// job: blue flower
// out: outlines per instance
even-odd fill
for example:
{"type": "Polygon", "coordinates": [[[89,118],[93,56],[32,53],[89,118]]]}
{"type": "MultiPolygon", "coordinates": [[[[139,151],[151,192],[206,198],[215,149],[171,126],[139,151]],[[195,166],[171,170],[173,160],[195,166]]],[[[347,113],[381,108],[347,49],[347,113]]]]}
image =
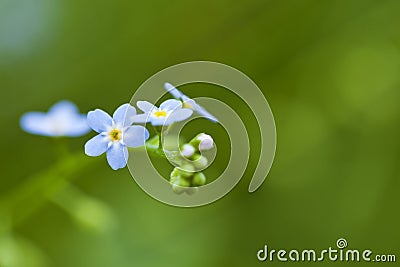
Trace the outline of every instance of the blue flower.
{"type": "Polygon", "coordinates": [[[129,126],[131,125],[136,114],[136,109],[129,104],[122,104],[114,113],[112,118],[105,112],[99,109],[89,112],[87,116],[87,122],[90,127],[99,134],[88,141],[85,145],[85,153],[89,156],[98,156],[106,152],[107,160],[112,169],[117,170],[126,166],[128,158],[128,152],[127,147],[137,147],[142,146],[149,137],[149,132],[144,126],[129,126]]]}
{"type": "Polygon", "coordinates": [[[192,115],[193,111],[187,108],[182,108],[182,102],[174,99],[170,99],[165,101],[161,104],[159,108],[155,106],[149,102],[145,101],[138,101],[137,104],[138,108],[142,110],[145,114],[139,114],[134,118],[134,122],[140,123],[149,122],[154,126],[166,126],[171,124],[175,122],[182,121],[188,118],[192,115]]]}
{"type": "Polygon", "coordinates": [[[164,87],[174,98],[179,99],[183,101],[183,107],[192,109],[194,111],[200,115],[214,122],[218,122],[218,119],[207,111],[206,109],[201,106],[196,102],[192,99],[185,95],[170,83],[166,83],[165,82],[164,87]]]}
{"type": "Polygon", "coordinates": [[[82,136],[90,131],[90,129],[86,121],[86,115],[80,114],[76,105],[69,101],[60,101],[51,107],[47,113],[43,112],[28,112],[23,115],[20,120],[20,125],[23,130],[29,133],[39,135],[57,137],[65,136],[72,137],[82,136]]]}

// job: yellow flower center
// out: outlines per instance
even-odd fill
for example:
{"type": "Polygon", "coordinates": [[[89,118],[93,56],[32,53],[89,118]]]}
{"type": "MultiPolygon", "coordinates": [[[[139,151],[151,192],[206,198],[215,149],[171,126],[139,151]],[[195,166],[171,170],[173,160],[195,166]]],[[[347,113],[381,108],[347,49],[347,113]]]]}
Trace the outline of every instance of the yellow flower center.
{"type": "Polygon", "coordinates": [[[117,129],[114,129],[110,131],[109,135],[112,141],[119,141],[121,138],[121,131],[117,129]]]}
{"type": "Polygon", "coordinates": [[[155,111],[154,113],[154,116],[158,118],[162,117],[166,117],[167,116],[167,112],[163,110],[159,111],[155,111]]]}
{"type": "Polygon", "coordinates": [[[186,102],[183,102],[183,107],[186,108],[193,109],[193,107],[188,101],[184,101],[186,102]]]}

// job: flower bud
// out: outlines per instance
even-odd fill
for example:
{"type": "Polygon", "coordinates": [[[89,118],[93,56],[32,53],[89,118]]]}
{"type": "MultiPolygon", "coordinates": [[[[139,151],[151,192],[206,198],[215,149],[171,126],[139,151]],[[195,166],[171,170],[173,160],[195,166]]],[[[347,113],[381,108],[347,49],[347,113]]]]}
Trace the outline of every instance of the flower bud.
{"type": "Polygon", "coordinates": [[[173,172],[175,171],[173,171],[170,176],[170,182],[169,180],[170,184],[174,184],[175,183],[181,178],[180,175],[173,175],[173,172]]]}
{"type": "Polygon", "coordinates": [[[179,172],[182,177],[187,178],[193,176],[195,170],[193,165],[189,164],[184,164],[179,168],[179,172]]]}
{"type": "Polygon", "coordinates": [[[183,156],[188,158],[192,156],[194,154],[195,150],[195,149],[192,145],[188,144],[184,144],[182,148],[181,153],[183,156]]]}
{"type": "Polygon", "coordinates": [[[197,154],[196,153],[193,157],[193,162],[194,166],[198,169],[202,169],[206,167],[208,163],[208,159],[204,156],[197,154]]]}
{"type": "Polygon", "coordinates": [[[200,141],[199,146],[199,150],[209,150],[213,148],[214,147],[214,143],[213,138],[209,135],[203,133],[196,137],[200,141]]]}
{"type": "Polygon", "coordinates": [[[214,147],[214,143],[213,139],[210,135],[203,133],[201,133],[197,135],[188,143],[190,144],[197,150],[195,151],[202,150],[208,150],[214,147]]]}
{"type": "Polygon", "coordinates": [[[176,184],[172,184],[172,188],[175,193],[178,194],[182,194],[185,190],[185,188],[184,187],[180,187],[180,186],[176,184]]]}
{"type": "Polygon", "coordinates": [[[180,194],[184,192],[190,186],[190,182],[181,176],[176,177],[178,178],[172,179],[174,180],[173,183],[171,179],[170,183],[172,184],[172,188],[175,193],[180,194]]]}
{"type": "Polygon", "coordinates": [[[178,185],[182,187],[190,187],[190,182],[186,179],[182,177],[183,178],[179,179],[179,181],[178,185]]]}
{"type": "Polygon", "coordinates": [[[175,167],[171,173],[170,176],[170,178],[179,176],[180,175],[179,168],[175,167]]]}
{"type": "Polygon", "coordinates": [[[201,186],[205,184],[206,182],[206,176],[201,172],[196,173],[193,177],[193,178],[192,182],[193,186],[201,186]]]}

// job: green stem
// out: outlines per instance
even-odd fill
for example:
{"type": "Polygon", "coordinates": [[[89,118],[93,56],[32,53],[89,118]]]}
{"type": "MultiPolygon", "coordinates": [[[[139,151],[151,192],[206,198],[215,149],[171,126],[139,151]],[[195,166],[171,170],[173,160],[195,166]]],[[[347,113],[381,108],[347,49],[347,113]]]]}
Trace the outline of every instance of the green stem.
{"type": "Polygon", "coordinates": [[[51,199],[52,202],[64,210],[73,218],[75,222],[87,229],[102,232],[113,229],[116,224],[116,219],[110,207],[100,200],[85,194],[77,188],[70,184],[61,190],[55,195],[51,199]]]}
{"type": "Polygon", "coordinates": [[[73,155],[69,156],[60,161],[46,170],[29,178],[15,189],[4,195],[0,198],[0,211],[3,211],[10,215],[12,219],[12,225],[15,226],[22,222],[39,209],[51,198],[64,187],[69,185],[69,182],[79,177],[78,173],[92,162],[96,162],[88,159],[83,153],[73,155]]]}
{"type": "MultiPolygon", "coordinates": [[[[54,196],[69,186],[71,181],[80,177],[79,174],[80,171],[96,161],[89,158],[81,152],[70,156],[64,143],[57,139],[56,141],[56,154],[58,155],[59,161],[46,170],[27,178],[24,182],[14,189],[0,196],[0,218],[4,216],[11,219],[11,228],[23,222],[43,206],[48,201],[52,201],[54,196]]],[[[165,156],[161,148],[161,155],[158,147],[150,144],[151,140],[159,137],[155,136],[154,138],[145,143],[147,145],[140,148],[145,148],[153,154],[161,157],[165,156]]]]}
{"type": "Polygon", "coordinates": [[[162,142],[162,133],[163,129],[162,126],[153,126],[153,128],[155,131],[158,137],[158,149],[161,151],[159,152],[163,151],[162,142]]]}
{"type": "Polygon", "coordinates": [[[160,132],[159,137],[159,143],[158,148],[160,152],[163,151],[162,140],[162,136],[160,132]]]}

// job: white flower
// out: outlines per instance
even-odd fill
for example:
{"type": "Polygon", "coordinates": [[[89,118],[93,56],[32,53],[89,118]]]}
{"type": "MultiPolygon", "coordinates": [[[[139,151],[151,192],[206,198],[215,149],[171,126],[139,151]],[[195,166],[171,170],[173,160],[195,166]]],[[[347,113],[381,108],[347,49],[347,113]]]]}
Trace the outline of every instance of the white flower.
{"type": "Polygon", "coordinates": [[[81,136],[89,132],[90,129],[86,122],[86,115],[80,114],[78,109],[74,103],[65,100],[57,103],[51,107],[47,113],[43,112],[30,112],[26,113],[21,117],[20,122],[21,128],[28,133],[46,136],[59,137],[63,136],[74,137],[81,136]]]}
{"type": "Polygon", "coordinates": [[[184,144],[182,148],[181,154],[185,157],[190,157],[195,153],[195,149],[192,145],[188,144],[184,144]]]}
{"type": "Polygon", "coordinates": [[[207,111],[206,109],[201,106],[196,102],[192,99],[185,95],[171,84],[170,83],[166,83],[165,82],[164,87],[173,97],[177,99],[181,99],[183,102],[183,107],[192,109],[194,111],[200,115],[214,122],[218,122],[218,119],[207,111]]]}
{"type": "Polygon", "coordinates": [[[210,135],[202,133],[203,134],[201,134],[197,136],[197,140],[200,141],[199,146],[199,150],[209,150],[213,148],[214,147],[214,143],[213,139],[210,135]]]}
{"type": "Polygon", "coordinates": [[[167,126],[175,122],[182,121],[190,117],[193,113],[191,109],[186,108],[182,108],[182,104],[179,100],[170,99],[165,101],[161,104],[159,108],[155,106],[149,102],[145,101],[138,101],[137,104],[138,108],[142,110],[145,113],[137,115],[133,118],[133,122],[137,123],[141,123],[150,122],[154,126],[167,126]]]}

